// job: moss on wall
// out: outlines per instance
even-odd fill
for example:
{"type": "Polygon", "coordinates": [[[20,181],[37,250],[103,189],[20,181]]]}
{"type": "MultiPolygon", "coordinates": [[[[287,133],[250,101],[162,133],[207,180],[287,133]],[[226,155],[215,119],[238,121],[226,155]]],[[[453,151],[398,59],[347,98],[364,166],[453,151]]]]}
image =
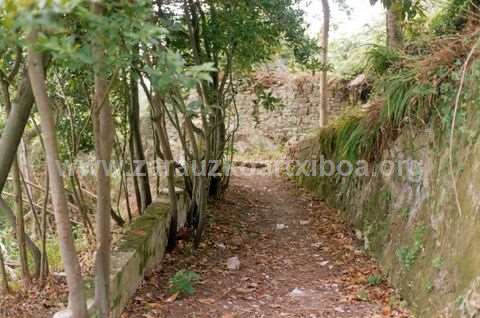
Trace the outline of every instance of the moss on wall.
{"type": "MultiPolygon", "coordinates": [[[[399,161],[409,158],[422,162],[422,175],[416,182],[397,175],[341,178],[329,177],[299,177],[298,182],[315,193],[329,204],[344,211],[346,219],[361,233],[367,250],[377,257],[393,283],[400,291],[418,317],[426,318],[449,317],[480,317],[480,283],[480,254],[476,245],[480,239],[480,165],[474,160],[480,156],[480,143],[476,138],[464,151],[455,153],[455,163],[456,183],[462,212],[457,208],[453,187],[454,183],[448,168],[448,146],[442,133],[432,127],[411,131],[405,130],[390,148],[384,151],[381,159],[399,161]]],[[[316,137],[304,141],[299,159],[319,158],[321,140],[316,137]]],[[[379,160],[373,170],[378,171],[379,160]]]]}

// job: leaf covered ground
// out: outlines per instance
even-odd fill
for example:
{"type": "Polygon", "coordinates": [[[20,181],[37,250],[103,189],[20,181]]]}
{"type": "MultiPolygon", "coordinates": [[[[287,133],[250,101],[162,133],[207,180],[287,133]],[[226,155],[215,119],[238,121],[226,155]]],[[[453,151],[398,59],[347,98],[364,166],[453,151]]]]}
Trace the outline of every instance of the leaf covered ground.
{"type": "Polygon", "coordinates": [[[232,186],[224,199],[210,208],[210,224],[204,242],[199,250],[193,251],[188,243],[182,243],[174,253],[167,255],[163,265],[147,279],[124,314],[122,318],[148,318],[217,317],[221,318],[286,317],[305,317],[309,318],[342,317],[374,318],[387,317],[410,317],[393,289],[387,284],[375,262],[363,251],[351,228],[342,221],[338,213],[285,179],[266,177],[259,178],[239,177],[232,180],[232,186]],[[199,280],[194,283],[195,292],[192,296],[173,295],[169,283],[174,275],[182,270],[199,274],[199,280]]]}

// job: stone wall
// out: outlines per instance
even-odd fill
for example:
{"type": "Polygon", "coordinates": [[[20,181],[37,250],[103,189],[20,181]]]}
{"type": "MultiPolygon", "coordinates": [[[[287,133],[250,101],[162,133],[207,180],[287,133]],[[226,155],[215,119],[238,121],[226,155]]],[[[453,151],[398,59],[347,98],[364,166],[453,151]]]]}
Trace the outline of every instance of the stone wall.
{"type": "MultiPolygon", "coordinates": [[[[382,162],[394,162],[396,168],[407,159],[413,159],[420,164],[409,177],[396,170],[391,175],[378,173],[382,161],[373,165],[375,173],[368,177],[345,178],[340,182],[331,177],[303,177],[298,180],[333,206],[344,211],[345,217],[356,229],[357,236],[364,240],[366,249],[378,258],[392,283],[399,288],[403,297],[407,300],[418,318],[471,318],[480,317],[480,256],[477,245],[480,239],[480,164],[477,159],[480,155],[480,141],[478,140],[454,154],[455,170],[455,182],[449,172],[449,153],[448,134],[431,125],[420,130],[406,129],[390,148],[383,153],[382,162]],[[460,210],[456,204],[454,184],[459,194],[460,210]]],[[[298,159],[319,159],[321,153],[319,137],[312,137],[300,144],[298,159]]]]}
{"type": "MultiPolygon", "coordinates": [[[[170,212],[167,190],[164,190],[160,200],[150,206],[141,217],[137,218],[130,226],[123,239],[118,242],[115,247],[112,256],[111,291],[112,310],[111,318],[119,318],[128,303],[144,279],[144,276],[148,274],[158,266],[162,261],[165,254],[171,217],[170,212]]],[[[182,228],[186,224],[187,211],[189,204],[187,195],[179,188],[177,193],[178,205],[178,229],[182,228]]],[[[68,309],[56,314],[53,318],[73,318],[71,313],[68,309]]],[[[95,307],[92,298],[88,302],[91,317],[95,317],[95,307]]]]}
{"type": "MultiPolygon", "coordinates": [[[[284,69],[258,71],[253,81],[256,85],[260,85],[267,91],[271,91],[275,97],[279,98],[284,106],[273,111],[268,111],[259,107],[258,112],[258,122],[253,115],[255,95],[254,91],[255,87],[244,88],[237,97],[237,101],[240,117],[240,128],[236,137],[236,150],[241,154],[249,154],[254,153],[259,155],[263,152],[281,151],[284,146],[300,140],[314,129],[318,128],[319,118],[320,92],[319,87],[320,80],[318,75],[314,76],[306,73],[290,73],[284,69]]],[[[331,81],[329,91],[328,113],[331,120],[336,118],[341,112],[348,100],[348,95],[342,83],[331,81]]]]}

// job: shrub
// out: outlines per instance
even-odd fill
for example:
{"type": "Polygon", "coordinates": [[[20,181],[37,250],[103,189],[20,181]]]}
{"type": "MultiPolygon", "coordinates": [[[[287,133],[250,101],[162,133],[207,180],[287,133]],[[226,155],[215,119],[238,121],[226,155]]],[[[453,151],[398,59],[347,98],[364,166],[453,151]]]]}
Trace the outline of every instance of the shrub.
{"type": "Polygon", "coordinates": [[[176,273],[173,277],[171,277],[169,281],[170,285],[170,292],[173,294],[186,295],[190,295],[194,294],[195,290],[193,286],[194,283],[199,280],[200,276],[194,272],[181,270],[176,273]]]}

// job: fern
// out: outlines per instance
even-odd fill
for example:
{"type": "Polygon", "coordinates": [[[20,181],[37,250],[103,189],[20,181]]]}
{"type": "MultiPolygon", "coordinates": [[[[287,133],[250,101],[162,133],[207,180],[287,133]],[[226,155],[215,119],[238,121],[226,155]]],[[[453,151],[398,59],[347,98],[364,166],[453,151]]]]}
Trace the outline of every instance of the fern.
{"type": "Polygon", "coordinates": [[[401,58],[401,53],[398,51],[385,47],[386,46],[374,45],[367,53],[367,70],[373,73],[378,76],[384,75],[392,66],[400,62],[401,58]]]}
{"type": "Polygon", "coordinates": [[[385,81],[385,89],[384,93],[386,97],[386,103],[381,112],[380,116],[382,121],[390,124],[394,127],[399,127],[404,119],[409,110],[412,101],[415,96],[413,89],[415,82],[415,77],[413,72],[403,72],[397,75],[389,77],[387,81],[385,81]]]}
{"type": "Polygon", "coordinates": [[[194,272],[181,270],[176,273],[169,281],[170,285],[170,292],[173,294],[186,295],[190,295],[194,294],[195,290],[193,286],[194,282],[198,281],[200,277],[197,273],[194,272]]]}

